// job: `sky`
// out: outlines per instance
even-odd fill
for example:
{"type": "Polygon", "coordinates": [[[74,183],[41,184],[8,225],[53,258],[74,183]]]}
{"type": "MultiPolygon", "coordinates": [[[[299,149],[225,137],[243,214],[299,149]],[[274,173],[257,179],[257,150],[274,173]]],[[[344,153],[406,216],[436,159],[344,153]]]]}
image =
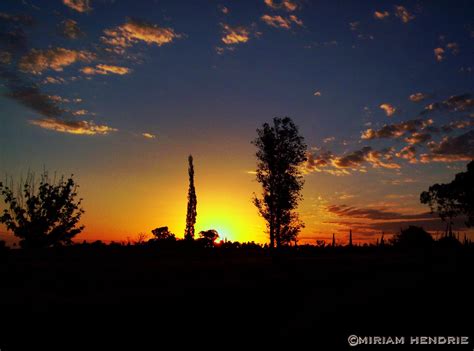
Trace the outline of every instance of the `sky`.
{"type": "MultiPolygon", "coordinates": [[[[260,193],[254,172],[256,168],[255,149],[251,143],[259,126],[275,117],[291,116],[308,144],[308,161],[302,166],[305,182],[299,213],[306,226],[300,234],[300,242],[329,241],[335,232],[337,242],[345,243],[352,228],[355,243],[374,242],[383,232],[389,235],[410,224],[421,225],[434,233],[444,230],[444,224],[419,201],[419,194],[435,183],[448,182],[474,158],[474,8],[471,1],[331,1],[265,0],[245,1],[7,0],[0,2],[0,175],[18,180],[29,172],[74,175],[83,201],[85,229],[76,240],[124,241],[165,225],[180,238],[184,233],[188,184],[187,156],[193,154],[198,205],[196,231],[215,229],[227,240],[266,242],[265,224],[252,203],[253,193],[260,193]]],[[[458,221],[454,229],[466,233],[462,221],[458,221]]],[[[2,226],[0,237],[11,237],[2,226]]]]}

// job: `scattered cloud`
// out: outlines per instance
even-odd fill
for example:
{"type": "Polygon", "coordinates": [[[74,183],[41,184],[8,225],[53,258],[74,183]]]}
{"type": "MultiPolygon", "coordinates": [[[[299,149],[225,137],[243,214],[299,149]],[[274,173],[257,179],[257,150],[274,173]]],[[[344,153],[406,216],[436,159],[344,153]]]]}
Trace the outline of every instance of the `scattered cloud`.
{"type": "Polygon", "coordinates": [[[76,21],[75,21],[71,19],[67,19],[63,21],[62,21],[59,27],[59,30],[60,34],[69,39],[73,39],[74,40],[79,38],[83,36],[84,34],[79,27],[76,21]]]}
{"type": "Polygon", "coordinates": [[[387,11],[375,11],[374,14],[374,18],[381,20],[386,18],[390,16],[390,13],[387,11]]]}
{"type": "Polygon", "coordinates": [[[269,7],[275,10],[282,9],[283,9],[289,12],[293,12],[293,11],[297,10],[298,6],[296,3],[290,0],[284,0],[277,2],[274,0],[264,0],[264,3],[269,7]]]}
{"type": "Polygon", "coordinates": [[[402,136],[408,132],[414,133],[419,129],[423,129],[430,125],[434,122],[430,119],[426,120],[420,118],[392,124],[385,125],[381,128],[377,130],[370,128],[362,132],[361,139],[366,140],[380,139],[384,138],[393,139],[398,138],[402,136]]]}
{"type": "Polygon", "coordinates": [[[451,42],[446,44],[444,48],[442,47],[438,47],[434,49],[434,51],[435,59],[439,62],[443,61],[445,59],[445,55],[449,52],[453,55],[457,55],[459,52],[459,45],[455,42],[451,42]]]}
{"type": "Polygon", "coordinates": [[[437,162],[445,162],[468,161],[474,159],[474,129],[461,135],[453,137],[444,137],[439,143],[431,142],[428,145],[430,152],[420,156],[420,160],[422,163],[437,162]]]}
{"type": "Polygon", "coordinates": [[[384,103],[379,106],[382,110],[384,110],[387,116],[390,117],[394,115],[397,110],[394,106],[388,103],[384,103]]]}
{"type": "Polygon", "coordinates": [[[157,25],[142,21],[133,19],[129,19],[125,24],[111,29],[106,29],[104,32],[105,36],[101,37],[102,42],[112,47],[119,53],[137,43],[143,42],[149,45],[154,45],[161,46],[172,42],[176,39],[182,38],[182,34],[177,34],[172,28],[160,27],[157,25]]]}
{"type": "Polygon", "coordinates": [[[90,113],[88,110],[82,109],[80,110],[78,110],[71,113],[75,116],[82,116],[86,115],[90,113]]]}
{"type": "Polygon", "coordinates": [[[363,148],[341,156],[336,156],[330,151],[324,151],[313,154],[308,152],[307,159],[304,168],[304,172],[308,173],[315,172],[323,172],[335,175],[349,175],[351,170],[354,171],[365,172],[366,170],[365,164],[368,164],[374,168],[399,169],[401,166],[393,162],[392,163],[394,150],[392,148],[388,148],[381,150],[375,150],[369,146],[362,147],[363,148]]]}
{"type": "Polygon", "coordinates": [[[392,149],[387,149],[380,151],[373,150],[371,146],[366,146],[359,150],[350,153],[341,157],[335,158],[333,163],[336,167],[341,168],[347,168],[356,169],[366,162],[370,163],[374,168],[382,168],[397,169],[401,167],[397,164],[389,161],[392,159],[392,149]]]}
{"type": "Polygon", "coordinates": [[[461,120],[457,121],[454,121],[447,124],[441,127],[441,130],[447,133],[449,133],[457,129],[462,129],[470,127],[474,127],[474,120],[461,120]]]}
{"type": "Polygon", "coordinates": [[[235,51],[235,47],[233,46],[227,46],[223,47],[217,46],[216,45],[215,50],[218,55],[222,55],[227,51],[235,51]]]}
{"type": "Polygon", "coordinates": [[[443,48],[439,47],[438,47],[434,49],[434,54],[437,61],[440,62],[444,60],[444,56],[445,50],[443,48]]]}
{"type": "Polygon", "coordinates": [[[351,31],[357,31],[359,29],[360,23],[359,21],[353,21],[355,22],[350,22],[349,25],[351,31]]]}
{"type": "Polygon", "coordinates": [[[411,145],[420,144],[426,143],[427,141],[431,140],[432,137],[430,133],[423,133],[415,132],[405,139],[406,142],[411,145]]]}
{"type": "Polygon", "coordinates": [[[455,42],[451,42],[446,45],[446,48],[450,50],[453,55],[457,55],[459,52],[459,45],[455,42]]]}
{"type": "Polygon", "coordinates": [[[56,71],[62,71],[65,67],[75,63],[75,62],[80,61],[88,62],[94,59],[94,55],[87,51],[79,51],[60,48],[53,48],[45,50],[39,50],[33,49],[27,54],[20,59],[19,65],[19,69],[24,72],[35,74],[41,74],[46,70],[50,69],[56,71]]]}
{"type": "Polygon", "coordinates": [[[81,72],[87,75],[105,75],[112,74],[123,75],[127,74],[131,72],[131,69],[125,67],[110,65],[103,64],[99,64],[95,66],[97,67],[90,67],[88,66],[81,69],[81,72]]]}
{"type": "Polygon", "coordinates": [[[331,40],[333,41],[317,42],[313,42],[304,46],[305,49],[309,49],[321,47],[337,46],[338,44],[339,43],[335,40],[331,40]]]}
{"type": "Polygon", "coordinates": [[[5,65],[7,65],[11,63],[12,59],[12,54],[10,52],[6,51],[0,51],[0,64],[5,65]]]}
{"type": "Polygon", "coordinates": [[[221,5],[218,6],[219,11],[225,15],[229,14],[230,10],[229,11],[228,7],[221,5]]]}
{"type": "Polygon", "coordinates": [[[32,17],[28,15],[14,15],[2,12],[0,12],[0,21],[14,23],[19,23],[25,25],[32,25],[34,21],[32,17]]]}
{"type": "Polygon", "coordinates": [[[411,163],[417,163],[416,154],[417,156],[416,147],[413,145],[408,145],[404,147],[401,150],[395,154],[397,157],[408,160],[410,164],[411,163]]]}
{"type": "Polygon", "coordinates": [[[267,24],[268,25],[277,28],[291,29],[291,23],[289,19],[286,19],[279,15],[272,16],[267,14],[266,14],[261,17],[261,20],[267,24]]]}
{"type": "Polygon", "coordinates": [[[395,16],[399,18],[403,23],[407,23],[410,21],[415,19],[415,16],[408,11],[405,7],[401,6],[395,6],[395,16]]]}
{"type": "Polygon", "coordinates": [[[316,93],[315,91],[313,95],[315,96],[319,96],[317,97],[322,96],[322,93],[320,91],[316,91],[316,93]]]}
{"type": "Polygon", "coordinates": [[[89,12],[93,9],[90,6],[90,1],[88,0],[63,0],[63,4],[72,9],[78,12],[83,13],[89,12]]]}
{"type": "Polygon", "coordinates": [[[45,78],[42,82],[42,84],[65,84],[66,82],[67,81],[63,78],[61,77],[57,77],[47,76],[49,77],[45,77],[45,78]]]}
{"type": "Polygon", "coordinates": [[[468,111],[474,108],[474,100],[470,94],[463,94],[451,96],[447,99],[443,101],[439,102],[432,103],[426,106],[420,114],[421,115],[438,111],[443,112],[445,111],[452,112],[468,111]]]}
{"type": "Polygon", "coordinates": [[[389,180],[382,180],[383,185],[384,184],[388,184],[397,186],[398,185],[402,185],[415,183],[418,181],[412,178],[401,178],[403,179],[397,178],[397,179],[389,180]]]}
{"type": "Polygon", "coordinates": [[[242,43],[246,43],[250,38],[251,33],[250,29],[242,26],[232,27],[226,24],[222,24],[223,31],[223,35],[221,39],[224,44],[229,45],[233,45],[242,43]]]}
{"type": "Polygon", "coordinates": [[[146,133],[142,133],[142,135],[144,138],[151,139],[155,139],[156,137],[156,135],[150,133],[144,132],[146,133]]]}
{"type": "Polygon", "coordinates": [[[58,103],[68,103],[71,101],[67,98],[65,98],[61,96],[57,95],[50,95],[48,96],[50,100],[55,102],[58,103]]]}
{"type": "Polygon", "coordinates": [[[424,93],[418,92],[413,94],[412,93],[409,97],[409,100],[413,102],[419,102],[423,100],[424,100],[429,97],[429,95],[424,93]]]}
{"type": "Polygon", "coordinates": [[[329,137],[323,139],[323,143],[326,143],[324,144],[329,143],[335,141],[336,138],[333,136],[329,137]]]}
{"type": "Polygon", "coordinates": [[[57,103],[50,99],[49,95],[41,93],[37,87],[22,87],[10,87],[10,91],[4,95],[31,109],[45,116],[52,117],[58,117],[65,111],[57,105],[57,103]]]}
{"type": "Polygon", "coordinates": [[[310,152],[307,153],[307,160],[304,166],[306,172],[321,172],[323,168],[324,168],[331,165],[332,161],[335,157],[330,151],[325,151],[315,154],[314,154],[310,152]]]}
{"type": "Polygon", "coordinates": [[[54,118],[44,118],[46,119],[30,120],[31,124],[41,127],[41,128],[55,131],[65,133],[81,135],[106,135],[112,132],[116,132],[117,129],[110,127],[106,125],[98,125],[91,121],[67,121],[54,118]]]}
{"type": "Polygon", "coordinates": [[[303,21],[300,19],[295,15],[290,15],[289,17],[290,21],[291,21],[299,26],[304,26],[303,21]]]}

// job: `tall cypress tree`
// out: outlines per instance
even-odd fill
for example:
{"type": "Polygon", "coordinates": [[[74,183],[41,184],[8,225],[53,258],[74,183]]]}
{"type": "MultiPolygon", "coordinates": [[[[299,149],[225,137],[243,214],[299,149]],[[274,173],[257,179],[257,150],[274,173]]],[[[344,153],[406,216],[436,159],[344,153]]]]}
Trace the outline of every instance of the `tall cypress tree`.
{"type": "Polygon", "coordinates": [[[186,227],[184,235],[184,239],[190,240],[194,239],[195,230],[194,226],[196,222],[197,212],[196,207],[197,209],[197,200],[194,183],[194,172],[193,159],[192,155],[189,155],[188,160],[189,187],[188,192],[188,200],[186,220],[186,227]]]}

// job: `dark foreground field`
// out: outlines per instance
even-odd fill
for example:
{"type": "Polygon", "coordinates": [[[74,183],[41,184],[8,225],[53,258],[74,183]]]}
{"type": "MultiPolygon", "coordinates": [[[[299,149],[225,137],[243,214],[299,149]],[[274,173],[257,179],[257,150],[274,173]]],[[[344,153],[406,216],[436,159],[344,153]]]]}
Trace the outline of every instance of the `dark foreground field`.
{"type": "MultiPolygon", "coordinates": [[[[471,287],[474,264],[474,252],[466,249],[419,252],[399,252],[377,249],[291,251],[274,258],[267,251],[246,249],[234,250],[162,250],[144,247],[79,247],[33,251],[11,250],[0,259],[0,343],[2,351],[22,349],[45,350],[60,346],[64,350],[76,348],[87,350],[111,350],[132,342],[131,350],[181,349],[183,345],[226,348],[242,345],[247,348],[264,343],[267,350],[273,345],[290,345],[289,350],[308,349],[338,350],[348,348],[347,337],[352,334],[369,336],[472,335],[474,327],[474,300],[471,287]]],[[[439,345],[415,348],[421,350],[473,350],[472,341],[469,347],[456,345],[445,349],[439,345]]],[[[352,349],[382,350],[399,349],[404,347],[369,345],[352,349]]]]}

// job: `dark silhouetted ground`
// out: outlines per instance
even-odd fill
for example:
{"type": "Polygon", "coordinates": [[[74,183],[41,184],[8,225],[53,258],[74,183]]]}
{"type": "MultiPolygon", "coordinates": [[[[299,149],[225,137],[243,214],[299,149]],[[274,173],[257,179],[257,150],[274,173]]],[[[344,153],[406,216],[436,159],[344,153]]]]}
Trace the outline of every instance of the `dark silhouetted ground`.
{"type": "MultiPolygon", "coordinates": [[[[123,343],[133,343],[131,350],[181,349],[184,344],[201,345],[225,350],[230,347],[266,344],[265,350],[274,344],[281,346],[290,344],[289,350],[339,350],[348,348],[347,337],[351,334],[374,336],[383,335],[472,335],[474,302],[471,292],[474,252],[467,249],[418,252],[397,252],[390,249],[319,250],[315,249],[286,252],[272,258],[268,251],[247,249],[233,250],[162,250],[150,247],[101,247],[75,246],[69,248],[37,250],[11,250],[0,259],[1,288],[0,293],[0,343],[2,351],[25,349],[27,343],[35,346],[28,350],[46,350],[62,345],[62,349],[111,350],[123,343]],[[164,348],[171,341],[173,346],[164,348]]],[[[397,349],[393,346],[377,347],[372,345],[356,349],[379,350],[397,349]]],[[[472,343],[470,347],[450,346],[450,350],[472,350],[472,343]]],[[[440,346],[416,348],[442,350],[440,346]]]]}

